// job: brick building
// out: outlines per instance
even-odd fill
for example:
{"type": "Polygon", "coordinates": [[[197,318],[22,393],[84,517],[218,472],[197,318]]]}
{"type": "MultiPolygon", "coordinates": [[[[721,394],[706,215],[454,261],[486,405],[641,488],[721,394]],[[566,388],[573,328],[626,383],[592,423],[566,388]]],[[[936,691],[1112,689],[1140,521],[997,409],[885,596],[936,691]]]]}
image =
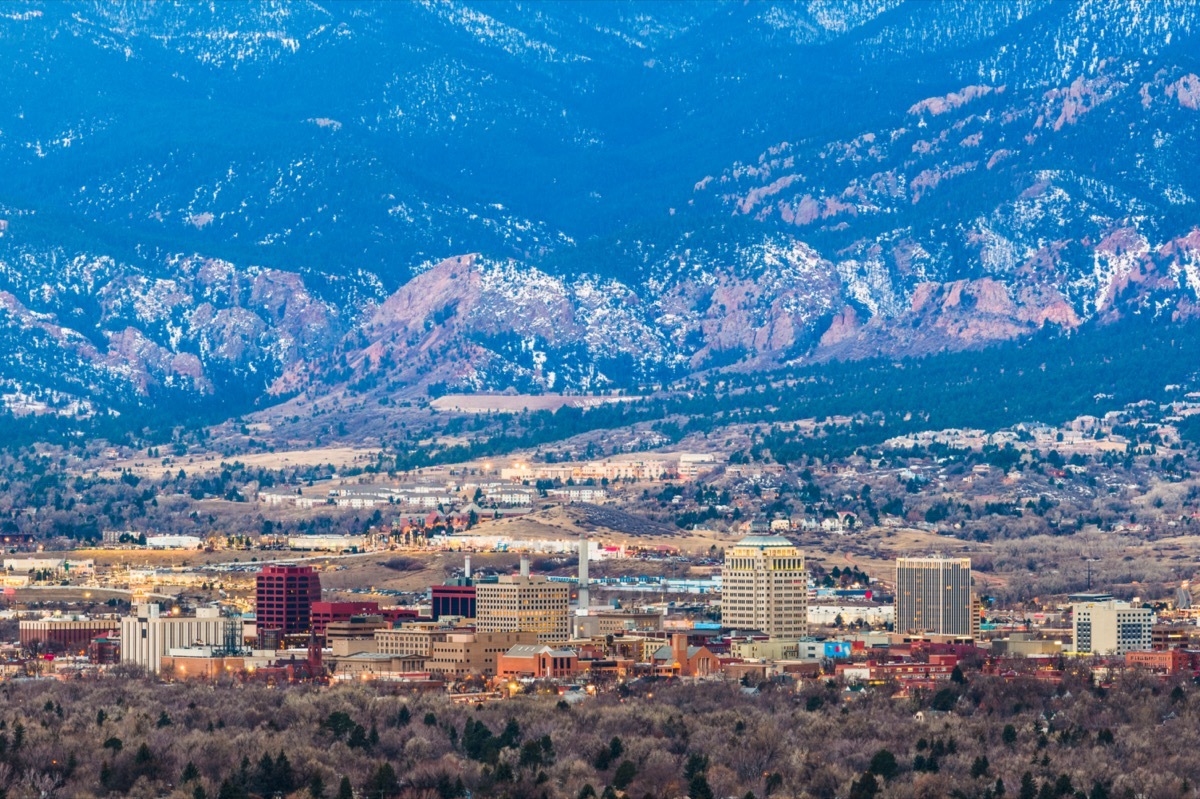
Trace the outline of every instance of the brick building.
{"type": "Polygon", "coordinates": [[[309,566],[288,566],[266,565],[256,578],[256,604],[257,626],[260,636],[264,630],[278,630],[285,636],[310,632],[312,605],[321,600],[321,588],[319,576],[309,566]]]}
{"type": "Polygon", "coordinates": [[[19,639],[23,648],[30,649],[36,647],[42,651],[84,653],[94,638],[116,633],[120,625],[117,619],[91,619],[84,617],[50,617],[33,620],[20,620],[19,625],[19,639]]]}

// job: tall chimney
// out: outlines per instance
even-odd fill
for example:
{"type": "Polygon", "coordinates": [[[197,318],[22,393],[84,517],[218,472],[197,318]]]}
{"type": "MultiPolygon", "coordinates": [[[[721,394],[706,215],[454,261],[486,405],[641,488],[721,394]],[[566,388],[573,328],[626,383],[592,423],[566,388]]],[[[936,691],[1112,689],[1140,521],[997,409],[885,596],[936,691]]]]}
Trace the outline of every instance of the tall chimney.
{"type": "Polygon", "coordinates": [[[589,543],[586,535],[581,535],[579,542],[578,591],[578,606],[582,609],[588,608],[590,604],[589,575],[589,543]]]}
{"type": "Polygon", "coordinates": [[[520,576],[527,579],[530,575],[530,562],[528,556],[522,555],[520,559],[520,576]]]}
{"type": "Polygon", "coordinates": [[[471,559],[470,554],[466,554],[464,560],[464,577],[467,581],[471,579],[471,559]]]}

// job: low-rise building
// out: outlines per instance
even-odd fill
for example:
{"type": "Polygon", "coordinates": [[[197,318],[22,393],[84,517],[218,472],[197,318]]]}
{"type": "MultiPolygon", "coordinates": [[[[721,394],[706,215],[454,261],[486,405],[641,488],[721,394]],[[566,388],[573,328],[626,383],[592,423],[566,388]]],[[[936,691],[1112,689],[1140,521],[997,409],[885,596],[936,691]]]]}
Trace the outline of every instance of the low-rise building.
{"type": "Polygon", "coordinates": [[[718,673],[720,665],[718,657],[706,647],[688,645],[687,635],[678,633],[671,636],[669,643],[658,648],[651,656],[650,660],[658,674],[692,677],[706,677],[718,673]]]}
{"type": "Polygon", "coordinates": [[[1160,674],[1176,674],[1192,669],[1193,658],[1189,652],[1181,649],[1136,651],[1125,653],[1125,664],[1132,668],[1140,668],[1160,674]]]}
{"type": "Polygon", "coordinates": [[[19,621],[19,639],[24,648],[45,651],[62,650],[83,653],[94,638],[116,633],[120,625],[117,619],[94,619],[83,616],[52,616],[39,619],[25,620],[19,621]]]}
{"type": "Polygon", "coordinates": [[[585,670],[580,666],[579,653],[572,649],[556,649],[546,645],[525,644],[514,646],[499,657],[497,665],[497,675],[505,678],[571,679],[585,670]]]}
{"type": "Polygon", "coordinates": [[[459,678],[471,676],[496,676],[499,657],[518,644],[538,644],[538,634],[531,632],[507,631],[503,632],[449,632],[444,639],[433,643],[431,656],[426,662],[426,668],[429,672],[447,677],[459,678]]]}

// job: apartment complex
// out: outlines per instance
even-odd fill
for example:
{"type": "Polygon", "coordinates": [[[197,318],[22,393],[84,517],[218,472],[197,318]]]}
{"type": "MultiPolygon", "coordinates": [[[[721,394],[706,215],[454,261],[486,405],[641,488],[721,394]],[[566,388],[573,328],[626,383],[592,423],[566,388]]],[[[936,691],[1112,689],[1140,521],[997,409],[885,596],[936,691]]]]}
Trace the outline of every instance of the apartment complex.
{"type": "Polygon", "coordinates": [[[725,627],[741,630],[756,630],[774,638],[795,639],[807,635],[807,576],[803,554],[786,537],[768,536],[747,536],[726,552],[722,580],[722,622],[725,627]]]}
{"type": "Polygon", "coordinates": [[[481,633],[489,633],[515,631],[537,633],[537,643],[566,641],[569,637],[569,615],[570,587],[567,583],[553,582],[544,577],[524,575],[501,576],[496,583],[481,583],[476,585],[476,629],[481,633]]]}
{"type": "Polygon", "coordinates": [[[198,646],[215,646],[223,643],[227,620],[221,616],[218,608],[198,608],[195,616],[162,615],[158,604],[143,604],[136,607],[133,614],[120,620],[121,652],[121,662],[139,666],[154,674],[160,673],[162,659],[170,650],[198,646]]]}
{"type": "Polygon", "coordinates": [[[970,558],[917,557],[913,558],[898,558],[897,563],[895,629],[898,633],[939,635],[978,638],[978,616],[972,587],[970,558]]]}
{"type": "Polygon", "coordinates": [[[1072,606],[1073,614],[1072,628],[1073,636],[1073,650],[1078,654],[1123,655],[1129,652],[1151,649],[1155,616],[1151,609],[1131,607],[1127,602],[1111,599],[1104,601],[1079,603],[1072,606]]]}
{"type": "Polygon", "coordinates": [[[309,566],[288,566],[266,565],[256,579],[256,604],[257,626],[260,634],[267,630],[277,630],[283,635],[292,635],[310,632],[312,605],[321,600],[321,588],[319,576],[309,566]]]}

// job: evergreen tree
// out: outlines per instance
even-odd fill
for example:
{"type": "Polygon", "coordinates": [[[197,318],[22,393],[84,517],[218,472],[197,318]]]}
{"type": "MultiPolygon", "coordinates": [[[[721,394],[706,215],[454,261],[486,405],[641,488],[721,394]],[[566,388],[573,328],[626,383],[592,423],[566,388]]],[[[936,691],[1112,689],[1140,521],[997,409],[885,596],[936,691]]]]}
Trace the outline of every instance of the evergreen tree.
{"type": "Polygon", "coordinates": [[[849,799],[873,799],[878,791],[878,783],[874,775],[869,772],[865,772],[860,778],[852,783],[850,791],[848,795],[849,799]]]}
{"type": "Polygon", "coordinates": [[[872,758],[868,771],[870,773],[888,780],[892,779],[898,771],[898,765],[895,756],[888,749],[881,749],[872,758]]]}
{"type": "Polygon", "coordinates": [[[624,760],[617,768],[613,776],[613,787],[619,790],[624,790],[632,781],[637,773],[637,769],[634,763],[629,760],[624,760]]]}
{"type": "Polygon", "coordinates": [[[379,766],[364,787],[364,799],[389,799],[399,793],[400,785],[396,774],[392,766],[385,762],[379,766]]]}

